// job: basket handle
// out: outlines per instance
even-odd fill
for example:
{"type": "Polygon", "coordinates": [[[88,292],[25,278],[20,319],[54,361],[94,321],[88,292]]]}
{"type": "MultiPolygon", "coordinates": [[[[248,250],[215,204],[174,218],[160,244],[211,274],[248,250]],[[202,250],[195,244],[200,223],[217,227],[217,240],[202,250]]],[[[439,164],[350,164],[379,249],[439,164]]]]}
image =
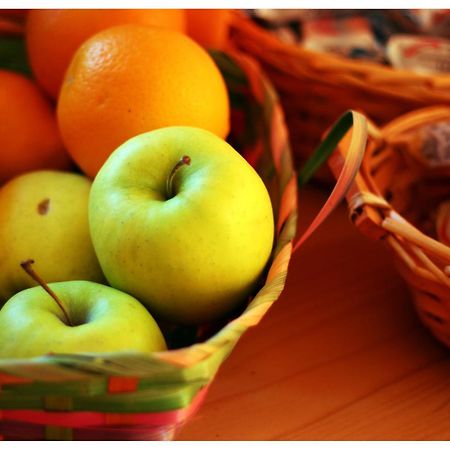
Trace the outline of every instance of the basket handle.
{"type": "Polygon", "coordinates": [[[353,127],[352,132],[351,140],[347,150],[344,155],[344,160],[342,168],[332,192],[323,206],[306,230],[302,234],[293,247],[293,254],[299,248],[326,219],[339,204],[345,196],[348,190],[352,184],[359,170],[364,154],[366,146],[368,130],[368,125],[366,117],[356,111],[350,110],[344,113],[335,123],[301,170],[298,177],[298,183],[300,188],[306,184],[316,171],[331,155],[335,150],[340,141],[344,138],[349,129],[353,127]]]}

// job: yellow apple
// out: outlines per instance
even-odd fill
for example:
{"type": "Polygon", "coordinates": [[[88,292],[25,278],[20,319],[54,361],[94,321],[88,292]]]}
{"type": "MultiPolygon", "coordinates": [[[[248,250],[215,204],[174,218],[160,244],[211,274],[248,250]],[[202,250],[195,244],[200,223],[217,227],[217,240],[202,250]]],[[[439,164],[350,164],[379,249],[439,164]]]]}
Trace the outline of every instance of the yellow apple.
{"type": "Polygon", "coordinates": [[[0,358],[24,358],[40,356],[50,353],[71,353],[116,352],[122,351],[146,353],[167,350],[164,338],[157,324],[142,304],[132,297],[110,287],[87,281],[70,281],[48,284],[47,286],[58,299],[59,306],[43,288],[39,286],[22,291],[9,299],[0,311],[0,358]]]}
{"type": "Polygon", "coordinates": [[[22,269],[20,263],[28,259],[35,260],[37,270],[46,282],[81,280],[103,282],[104,278],[92,245],[88,224],[88,201],[92,182],[87,177],[74,173],[46,170],[27,173],[11,180],[0,189],[0,306],[16,292],[37,285],[22,269]]]}
{"type": "Polygon", "coordinates": [[[267,190],[260,176],[242,156],[221,138],[203,129],[182,126],[162,128],[134,137],[118,148],[109,158],[96,177],[90,194],[89,217],[92,240],[105,275],[111,285],[134,296],[145,304],[153,315],[171,322],[183,324],[197,324],[218,319],[240,305],[255,291],[271,254],[274,235],[274,220],[271,201],[267,190]],[[189,164],[180,166],[181,159],[189,164]]]}

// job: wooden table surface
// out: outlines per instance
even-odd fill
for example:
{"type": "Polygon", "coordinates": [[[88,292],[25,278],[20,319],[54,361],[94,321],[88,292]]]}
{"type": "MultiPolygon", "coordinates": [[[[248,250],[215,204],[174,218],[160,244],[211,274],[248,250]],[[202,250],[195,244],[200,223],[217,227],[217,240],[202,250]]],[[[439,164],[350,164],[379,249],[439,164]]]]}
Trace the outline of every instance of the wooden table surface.
{"type": "MultiPolygon", "coordinates": [[[[259,325],[246,333],[220,369],[200,410],[177,435],[178,440],[446,440],[450,437],[450,351],[435,340],[417,318],[406,286],[396,273],[388,253],[380,243],[371,242],[357,232],[348,220],[346,208],[343,204],[292,258],[284,292],[259,325]]],[[[317,188],[310,188],[300,196],[301,218],[299,228],[303,228],[325,199],[327,193],[317,188]]]]}

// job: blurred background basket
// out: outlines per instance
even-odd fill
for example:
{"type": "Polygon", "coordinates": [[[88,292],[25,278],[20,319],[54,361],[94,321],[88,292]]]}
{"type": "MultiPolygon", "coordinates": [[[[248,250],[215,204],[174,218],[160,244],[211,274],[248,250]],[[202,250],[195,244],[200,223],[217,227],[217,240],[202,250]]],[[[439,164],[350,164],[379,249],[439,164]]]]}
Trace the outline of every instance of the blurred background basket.
{"type": "Polygon", "coordinates": [[[297,218],[297,180],[293,165],[282,110],[274,91],[257,66],[249,57],[236,53],[218,53],[214,56],[227,82],[232,106],[232,131],[229,139],[233,146],[245,156],[257,170],[268,188],[274,208],[276,231],[274,247],[270,263],[259,290],[239,312],[220,323],[192,330],[172,330],[172,340],[177,343],[177,349],[148,355],[119,353],[75,355],[54,355],[24,360],[0,360],[0,439],[63,440],[131,440],[171,439],[176,431],[199,407],[217,371],[247,328],[256,325],[283,290],[292,250],[292,241],[295,235],[297,218]]]}
{"type": "MultiPolygon", "coordinates": [[[[412,293],[415,307],[422,321],[441,342],[450,347],[450,247],[442,242],[437,226],[439,206],[442,202],[450,200],[450,107],[431,107],[418,110],[401,116],[379,129],[372,123],[369,127],[369,139],[363,161],[354,183],[347,194],[347,198],[351,220],[360,231],[371,239],[380,239],[393,255],[398,269],[412,293]]],[[[329,160],[329,164],[334,174],[340,174],[345,157],[347,136],[329,160]]]]}
{"type": "Polygon", "coordinates": [[[409,71],[396,69],[377,63],[364,60],[354,60],[328,53],[321,53],[303,48],[299,45],[285,43],[241,12],[235,11],[232,16],[230,32],[230,45],[253,57],[258,61],[278,92],[285,114],[295,157],[297,162],[305,160],[315,147],[325,129],[331,125],[345,110],[352,109],[364,113],[378,124],[382,125],[409,111],[428,106],[439,104],[450,105],[450,75],[420,75],[409,71]]]}

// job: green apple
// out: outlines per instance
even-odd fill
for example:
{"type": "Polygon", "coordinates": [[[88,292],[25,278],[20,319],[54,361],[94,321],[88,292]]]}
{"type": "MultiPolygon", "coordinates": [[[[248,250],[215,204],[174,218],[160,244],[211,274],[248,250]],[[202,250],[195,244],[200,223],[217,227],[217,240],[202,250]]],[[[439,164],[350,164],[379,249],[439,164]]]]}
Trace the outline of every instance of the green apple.
{"type": "Polygon", "coordinates": [[[160,329],[148,311],[133,297],[110,287],[89,281],[68,281],[47,284],[51,291],[59,300],[62,307],[40,286],[29,288],[16,294],[4,304],[0,312],[0,358],[24,358],[40,356],[50,353],[79,353],[127,351],[148,352],[161,351],[167,348],[160,329]]]}
{"type": "Polygon", "coordinates": [[[134,137],[122,145],[111,155],[94,180],[90,195],[89,219],[92,241],[102,269],[111,286],[131,294],[146,305],[155,317],[178,324],[197,324],[215,320],[231,311],[252,294],[264,271],[272,250],[274,234],[274,221],[271,201],[265,185],[257,173],[242,156],[223,140],[208,131],[191,127],[166,127],[134,137]],[[185,156],[185,166],[179,161],[185,156]]]}
{"type": "Polygon", "coordinates": [[[88,202],[91,185],[91,181],[84,176],[73,173],[57,171],[38,171],[25,174],[11,180],[0,189],[0,306],[16,292],[35,285],[34,281],[21,269],[20,263],[32,257],[36,262],[37,269],[47,282],[76,280],[84,280],[101,282],[105,280],[94,251],[90,237],[88,221],[88,202]]]}

